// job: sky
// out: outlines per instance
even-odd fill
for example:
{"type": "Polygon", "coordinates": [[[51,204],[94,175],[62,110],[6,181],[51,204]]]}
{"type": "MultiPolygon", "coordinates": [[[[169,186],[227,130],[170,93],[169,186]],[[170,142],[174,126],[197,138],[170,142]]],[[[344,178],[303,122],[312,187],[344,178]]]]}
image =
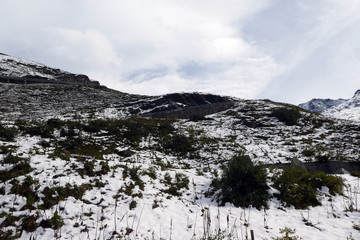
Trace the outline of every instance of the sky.
{"type": "Polygon", "coordinates": [[[175,92],[204,92],[250,99],[270,99],[276,101],[298,104],[314,98],[350,98],[360,86],[360,0],[166,0],[133,0],[129,1],[115,0],[0,0],[0,52],[76,73],[85,74],[104,85],[124,92],[153,95],[175,92]]]}

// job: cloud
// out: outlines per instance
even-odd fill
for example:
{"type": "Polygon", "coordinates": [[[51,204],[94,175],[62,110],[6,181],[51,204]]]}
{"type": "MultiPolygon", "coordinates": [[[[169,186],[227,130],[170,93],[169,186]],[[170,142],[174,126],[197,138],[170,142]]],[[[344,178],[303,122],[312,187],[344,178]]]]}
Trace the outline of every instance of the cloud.
{"type": "Polygon", "coordinates": [[[242,97],[253,97],[267,85],[271,79],[279,73],[281,66],[271,57],[258,50],[256,46],[242,37],[242,21],[267,6],[270,1],[230,0],[219,1],[211,0],[201,0],[197,1],[183,0],[174,2],[165,0],[135,1],[122,1],[108,0],[101,2],[93,0],[71,1],[44,1],[36,0],[31,3],[24,0],[5,1],[0,4],[6,14],[0,20],[8,19],[11,23],[11,27],[0,24],[0,30],[12,34],[13,38],[1,39],[0,43],[13,55],[32,59],[70,71],[84,73],[106,85],[125,91],[144,94],[163,93],[178,91],[208,91],[242,97]],[[28,18],[23,20],[22,15],[28,18]]]}
{"type": "Polygon", "coordinates": [[[95,78],[100,77],[101,82],[106,85],[113,84],[116,80],[121,78],[123,58],[117,54],[112,43],[110,41],[104,34],[96,30],[88,30],[84,32],[70,29],[58,28],[54,28],[47,31],[47,34],[51,35],[52,40],[50,45],[47,46],[47,51],[53,55],[60,58],[68,63],[76,67],[77,71],[83,72],[89,74],[90,77],[95,78]]]}
{"type": "Polygon", "coordinates": [[[178,91],[202,91],[230,95],[245,98],[270,98],[276,100],[297,103],[313,97],[336,97],[347,97],[360,87],[358,83],[360,57],[358,43],[360,39],[360,0],[321,0],[317,1],[305,0],[284,1],[274,0],[201,0],[195,1],[187,0],[171,1],[165,0],[129,1],[106,0],[101,2],[93,0],[55,0],[51,1],[43,0],[2,0],[0,4],[2,11],[0,18],[0,51],[8,54],[33,60],[76,73],[84,73],[110,87],[134,93],[157,94],[178,91]]]}
{"type": "Polygon", "coordinates": [[[283,66],[283,71],[274,77],[269,85],[256,97],[262,97],[295,103],[300,103],[316,97],[332,98],[347,97],[351,96],[355,90],[359,88],[359,80],[355,80],[354,76],[359,76],[360,72],[359,67],[354,67],[360,63],[360,56],[355,54],[360,37],[359,29],[360,25],[360,0],[340,0],[320,1],[300,0],[288,2],[285,6],[279,1],[272,1],[268,8],[258,14],[252,23],[248,25],[245,31],[258,41],[254,43],[258,49],[271,55],[275,61],[283,66]],[[260,28],[266,22],[268,27],[260,28]]]}

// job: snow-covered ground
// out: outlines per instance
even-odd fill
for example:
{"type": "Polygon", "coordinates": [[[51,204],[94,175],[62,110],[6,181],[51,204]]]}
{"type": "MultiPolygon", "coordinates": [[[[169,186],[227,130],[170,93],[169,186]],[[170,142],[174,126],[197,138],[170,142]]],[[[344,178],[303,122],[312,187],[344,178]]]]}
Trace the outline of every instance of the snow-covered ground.
{"type": "MultiPolygon", "coordinates": [[[[38,183],[36,190],[39,194],[40,200],[34,204],[35,209],[24,209],[28,199],[11,193],[12,185],[11,180],[0,183],[0,188],[4,188],[4,193],[0,199],[0,213],[6,213],[15,216],[37,216],[36,224],[51,219],[58,214],[65,224],[56,230],[38,225],[34,232],[21,231],[20,239],[110,239],[122,236],[128,239],[202,239],[209,235],[214,236],[219,233],[232,239],[250,239],[250,230],[254,231],[255,239],[270,239],[281,236],[279,230],[287,227],[296,230],[296,234],[304,239],[346,239],[350,236],[360,239],[360,231],[355,229],[360,226],[360,213],[358,203],[360,184],[359,178],[348,175],[338,175],[346,182],[345,195],[331,196],[326,189],[322,189],[319,196],[322,206],[299,210],[292,207],[285,207],[274,197],[269,202],[269,209],[239,208],[228,203],[224,206],[220,206],[204,193],[209,189],[215,171],[221,172],[219,160],[231,158],[236,152],[242,149],[256,162],[270,163],[287,162],[289,158],[296,157],[303,161],[310,160],[301,154],[302,150],[320,143],[332,142],[337,133],[326,122],[316,129],[305,126],[286,126],[267,114],[276,104],[258,101],[238,102],[231,112],[211,115],[208,120],[193,122],[182,120],[174,123],[175,128],[186,135],[195,134],[202,144],[197,157],[179,156],[157,150],[157,140],[152,136],[144,137],[136,148],[124,142],[115,142],[118,152],[130,149],[134,153],[127,157],[115,152],[103,154],[104,160],[93,158],[82,160],[74,155],[67,159],[52,155],[56,142],[67,141],[57,129],[54,132],[50,146],[45,147],[43,142],[51,139],[27,135],[18,136],[15,142],[0,142],[4,146],[14,146],[13,154],[30,159],[31,173],[17,177],[20,183],[29,175],[38,183]],[[47,209],[41,210],[44,188],[85,186],[90,184],[81,198],[67,197],[47,209]],[[170,182],[174,182],[177,174],[188,178],[188,188],[180,188],[178,196],[168,193],[170,182]],[[84,168],[86,161],[93,162],[95,173],[101,171],[103,161],[109,165],[109,171],[92,175],[82,174],[80,170],[84,168]],[[248,122],[252,119],[269,127],[249,127],[243,124],[244,118],[248,122]],[[141,181],[137,180],[132,174],[137,175],[141,181]]],[[[107,144],[112,139],[99,135],[83,132],[83,136],[97,141],[101,144],[107,144]]],[[[97,117],[117,116],[118,112],[109,108],[97,117]]],[[[2,227],[2,231],[19,230],[16,226],[2,227]]],[[[9,169],[12,165],[2,163],[1,170],[9,169]]],[[[348,148],[348,158],[355,155],[348,148]]],[[[21,218],[14,224],[21,227],[21,218]]],[[[7,154],[1,153],[0,162],[7,154]]],[[[0,223],[7,219],[4,214],[0,223]]],[[[278,190],[271,188],[271,193],[278,190]]]]}
{"type": "MultiPolygon", "coordinates": [[[[255,231],[255,239],[259,239],[280,236],[279,229],[287,227],[296,230],[296,234],[305,239],[345,239],[351,234],[357,240],[360,236],[360,232],[352,227],[360,224],[360,211],[347,212],[351,204],[357,204],[360,184],[359,178],[348,175],[340,175],[347,185],[346,195],[331,197],[325,190],[321,197],[322,206],[309,208],[305,210],[297,210],[293,208],[284,208],[280,202],[274,198],[270,201],[268,210],[258,210],[254,208],[243,209],[235,207],[230,204],[221,207],[215,202],[205,197],[203,193],[208,189],[211,182],[211,175],[207,173],[200,175],[193,169],[170,169],[162,171],[157,167],[157,179],[152,179],[148,176],[142,176],[145,186],[142,197],[125,197],[117,200],[113,198],[122,187],[131,181],[129,178],[123,179],[123,169],[115,169],[107,174],[101,176],[100,180],[105,186],[87,191],[80,201],[71,196],[45,211],[40,211],[41,218],[52,217],[57,210],[64,221],[64,225],[57,233],[60,239],[110,239],[114,231],[125,234],[128,230],[127,239],[200,239],[207,232],[214,234],[220,230],[231,235],[231,239],[245,239],[250,236],[250,230],[255,231]],[[188,190],[184,191],[183,196],[177,197],[165,194],[161,190],[166,188],[161,181],[167,172],[174,178],[176,172],[184,174],[189,178],[190,185],[188,190]],[[138,206],[130,211],[129,205],[134,199],[138,206]]],[[[42,189],[46,186],[51,187],[69,185],[75,186],[90,182],[96,177],[82,177],[71,171],[71,164],[79,164],[77,159],[71,158],[70,161],[48,158],[41,154],[31,155],[31,166],[35,169],[30,175],[40,183],[42,189]]],[[[7,212],[12,208],[16,209],[15,215],[28,215],[35,214],[39,210],[20,210],[26,203],[26,199],[17,197],[13,194],[8,194],[0,199],[1,211],[7,212]]],[[[136,156],[125,161],[114,159],[108,162],[111,168],[117,165],[139,166],[142,171],[148,169],[151,165],[152,156],[139,152],[136,156]]],[[[53,229],[39,227],[35,232],[29,233],[23,232],[20,239],[52,239],[55,233],[53,229]]],[[[19,143],[23,144],[19,151],[27,157],[28,152],[36,146],[34,138],[20,139],[19,143]]],[[[6,192],[10,191],[10,184],[6,184],[6,192]]],[[[133,195],[140,190],[135,186],[133,195]]]]}
{"type": "MultiPolygon", "coordinates": [[[[200,121],[176,120],[156,120],[130,117],[155,110],[188,107],[200,96],[194,94],[179,94],[173,98],[166,96],[151,97],[131,95],[104,88],[94,88],[90,86],[24,85],[0,84],[1,115],[0,134],[0,236],[4,239],[121,239],[250,239],[250,230],[254,231],[255,239],[271,239],[282,236],[280,229],[288,228],[296,231],[295,235],[305,239],[360,239],[360,208],[358,204],[360,185],[359,178],[347,174],[339,175],[345,182],[344,195],[331,196],[326,188],[319,190],[318,197],[322,205],[301,210],[285,206],[273,196],[269,201],[269,209],[240,208],[228,203],[221,207],[207,193],[214,178],[221,173],[228,160],[238,152],[244,152],[256,163],[289,163],[292,158],[304,162],[312,162],[318,159],[345,161],[359,161],[359,140],[360,94],[359,90],[350,100],[320,102],[314,107],[321,109],[338,105],[324,112],[325,116],[302,112],[297,124],[285,124],[272,115],[274,109],[283,108],[298,109],[294,106],[266,101],[231,99],[235,104],[227,111],[207,116],[200,121]],[[18,132],[13,142],[7,134],[6,128],[16,127],[18,132]],[[175,135],[179,140],[169,148],[164,148],[175,135]],[[188,150],[171,150],[184,143],[188,150]],[[165,132],[166,141],[162,142],[159,136],[165,132]],[[47,119],[57,118],[47,125],[47,119]],[[140,140],[135,137],[140,134],[140,140]]],[[[70,73],[34,62],[0,54],[0,75],[15,77],[29,76],[53,79],[70,73]]],[[[277,193],[269,178],[270,194],[277,193]]],[[[221,101],[215,95],[214,102],[221,101]]]]}

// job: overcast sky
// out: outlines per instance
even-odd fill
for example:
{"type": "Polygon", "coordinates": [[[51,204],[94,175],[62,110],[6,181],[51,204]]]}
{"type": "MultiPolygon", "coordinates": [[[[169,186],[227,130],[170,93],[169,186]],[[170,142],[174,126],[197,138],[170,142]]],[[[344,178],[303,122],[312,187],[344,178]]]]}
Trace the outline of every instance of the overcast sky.
{"type": "Polygon", "coordinates": [[[38,62],[75,73],[83,73],[109,87],[126,92],[152,95],[172,92],[191,91],[207,92],[244,98],[269,98],[273,100],[297,104],[315,98],[350,98],[360,86],[360,0],[145,0],[50,0],[0,0],[0,52],[38,62]]]}

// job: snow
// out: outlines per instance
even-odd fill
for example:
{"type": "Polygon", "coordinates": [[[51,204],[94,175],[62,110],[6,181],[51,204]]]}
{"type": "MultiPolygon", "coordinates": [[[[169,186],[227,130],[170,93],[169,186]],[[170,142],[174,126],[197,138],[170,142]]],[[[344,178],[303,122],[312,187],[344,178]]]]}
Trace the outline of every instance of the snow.
{"type": "Polygon", "coordinates": [[[0,63],[1,75],[5,75],[14,77],[35,76],[42,77],[50,79],[54,79],[54,78],[53,74],[46,74],[42,73],[41,69],[45,68],[49,68],[44,65],[32,61],[21,59],[14,57],[6,55],[0,55],[0,63]]]}
{"type": "MultiPolygon", "coordinates": [[[[134,156],[127,158],[121,158],[114,154],[106,155],[110,168],[120,165],[132,167],[140,167],[141,171],[147,170],[151,165],[157,169],[157,180],[145,175],[140,176],[145,185],[142,197],[122,195],[117,201],[114,197],[121,188],[132,182],[129,178],[123,178],[123,168],[115,168],[107,174],[97,177],[81,176],[71,168],[73,164],[81,167],[81,163],[74,157],[69,160],[53,159],[44,153],[34,154],[34,149],[39,147],[39,137],[22,136],[17,139],[16,143],[19,147],[16,152],[31,157],[31,166],[35,169],[30,175],[41,183],[40,190],[47,186],[80,185],[98,179],[106,185],[100,188],[94,187],[86,192],[81,200],[70,197],[42,213],[43,217],[51,217],[56,210],[64,220],[65,225],[61,228],[60,239],[109,239],[114,231],[125,234],[127,228],[133,230],[127,235],[128,239],[199,239],[204,236],[204,227],[210,233],[215,234],[218,229],[232,235],[232,239],[244,239],[250,235],[250,230],[254,230],[256,239],[276,237],[280,236],[279,229],[287,227],[296,230],[296,234],[305,239],[344,239],[351,234],[356,239],[360,239],[360,232],[353,228],[353,224],[360,224],[360,211],[346,211],[350,203],[359,197],[359,178],[348,175],[339,175],[346,180],[349,191],[343,196],[330,197],[323,188],[321,198],[322,206],[310,207],[305,210],[297,210],[293,208],[284,208],[278,200],[274,198],[269,201],[270,208],[266,211],[252,208],[243,209],[235,207],[230,204],[220,206],[210,198],[204,197],[204,192],[208,189],[211,182],[211,174],[207,171],[199,175],[196,169],[208,166],[216,168],[216,164],[202,164],[195,159],[180,159],[158,152],[151,153],[146,150],[154,140],[150,138],[143,140],[134,156]],[[185,174],[189,179],[189,189],[182,189],[182,197],[171,196],[161,191],[167,188],[162,181],[167,172],[173,179],[176,173],[185,174]],[[154,160],[159,157],[175,165],[169,169],[161,171],[158,166],[153,165],[154,160]],[[194,168],[186,169],[177,166],[177,162],[187,162],[194,168]],[[129,205],[134,199],[137,203],[137,207],[130,210],[129,205]],[[53,178],[56,174],[61,176],[53,178]]],[[[273,139],[263,140],[248,137],[253,136],[255,129],[247,129],[246,135],[241,135],[244,131],[241,126],[233,128],[232,119],[221,115],[217,114],[211,116],[218,125],[214,125],[214,121],[210,121],[201,126],[208,137],[220,139],[228,139],[232,134],[236,136],[236,145],[243,145],[248,153],[254,155],[258,161],[268,162],[272,159],[279,161],[286,161],[285,157],[279,156],[289,154],[285,150],[277,149],[274,141],[278,141],[278,135],[273,139]]],[[[26,214],[20,209],[26,204],[26,198],[8,194],[0,198],[1,211],[7,211],[11,208],[17,209],[17,214],[26,214]]],[[[39,239],[50,239],[54,237],[54,230],[40,227],[33,233],[23,232],[21,239],[28,239],[32,237],[39,239]]],[[[229,158],[233,153],[225,141],[223,147],[218,149],[219,155],[208,155],[209,159],[221,156],[229,158]]],[[[195,123],[180,121],[177,127],[181,129],[187,127],[195,127],[195,123]]],[[[135,186],[132,195],[139,193],[139,186],[135,186]]],[[[325,128],[320,128],[315,137],[324,132],[325,128]]],[[[7,188],[6,192],[10,191],[9,184],[5,184],[7,188]]],[[[95,160],[98,169],[100,160],[95,160]]],[[[118,150],[128,149],[125,147],[118,147],[118,150]]],[[[276,192],[275,188],[270,191],[276,192]]],[[[32,213],[37,212],[26,210],[32,213]]]]}
{"type": "MultiPolygon", "coordinates": [[[[219,206],[211,197],[206,197],[205,192],[209,190],[215,170],[221,175],[221,161],[228,161],[236,152],[243,151],[256,163],[288,163],[290,159],[296,158],[303,162],[314,161],[314,156],[307,158],[302,152],[310,147],[317,150],[326,147],[318,153],[327,153],[338,158],[338,148],[345,159],[358,161],[358,134],[356,122],[351,124],[347,121],[333,120],[334,117],[358,121],[360,117],[360,96],[358,92],[353,98],[340,103],[330,103],[336,106],[324,112],[324,116],[314,116],[309,113],[302,112],[303,117],[299,126],[287,126],[269,115],[273,109],[284,105],[263,101],[234,99],[233,115],[222,112],[207,116],[209,120],[194,122],[182,120],[177,121],[174,126],[177,131],[188,136],[192,133],[201,143],[201,149],[195,157],[174,155],[160,151],[156,148],[159,144],[158,140],[152,136],[144,137],[137,146],[130,146],[124,142],[115,142],[116,151],[130,150],[135,153],[127,158],[114,153],[106,153],[102,159],[92,158],[95,171],[101,170],[101,161],[106,161],[110,168],[110,172],[96,176],[81,175],[79,169],[84,169],[84,162],[73,154],[66,160],[53,156],[55,142],[51,147],[43,148],[39,143],[46,139],[24,135],[16,138],[15,142],[0,141],[0,146],[15,146],[12,154],[28,158],[33,171],[16,179],[22,182],[27,175],[39,182],[39,195],[47,187],[79,186],[83,184],[91,184],[92,188],[86,190],[81,200],[70,196],[46,210],[32,209],[22,209],[26,204],[27,198],[11,193],[12,184],[10,180],[0,183],[0,188],[6,192],[0,197],[0,213],[8,213],[17,216],[39,214],[38,224],[43,220],[50,219],[57,210],[65,224],[58,230],[40,227],[33,232],[23,231],[20,239],[111,239],[114,231],[128,239],[203,239],[208,233],[213,235],[220,231],[231,235],[231,239],[249,239],[250,230],[254,230],[256,239],[269,239],[281,236],[278,230],[287,227],[296,230],[296,234],[304,239],[345,239],[351,235],[356,239],[360,239],[360,232],[353,227],[360,224],[360,210],[357,201],[360,196],[360,179],[347,174],[337,175],[343,178],[346,184],[344,195],[330,196],[326,187],[320,190],[320,198],[322,205],[302,210],[284,206],[274,197],[269,202],[269,209],[258,210],[254,208],[241,209],[230,204],[219,206]],[[189,179],[188,189],[180,188],[181,196],[173,196],[165,192],[169,187],[164,179],[169,174],[173,182],[176,174],[182,174],[189,179]],[[143,191],[125,172],[133,168],[138,168],[139,177],[144,184],[143,191]],[[153,179],[145,173],[151,168],[155,170],[157,177],[153,179]],[[314,127],[307,119],[320,121],[321,125],[314,127]],[[262,123],[262,127],[249,127],[245,123],[262,123]],[[134,185],[129,194],[125,193],[126,187],[134,185]],[[130,204],[136,200],[136,207],[130,209],[130,204]]],[[[36,108],[37,114],[45,119],[56,116],[60,119],[68,120],[77,117],[77,121],[88,119],[126,118],[130,116],[129,112],[135,108],[144,113],[170,106],[166,104],[143,110],[140,105],[160,100],[162,96],[142,98],[114,94],[113,98],[125,105],[107,104],[100,107],[96,105],[96,111],[84,113],[73,109],[68,105],[63,105],[70,109],[66,115],[52,109],[45,111],[43,106],[36,108]]],[[[18,77],[29,75],[54,79],[55,74],[43,72],[47,67],[41,64],[0,54],[0,64],[1,74],[18,77]]],[[[49,87],[29,90],[34,98],[51,96],[55,93],[49,87]]],[[[110,139],[102,136],[106,132],[101,132],[100,136],[82,133],[82,137],[89,137],[100,141],[105,146],[110,139]]],[[[0,152],[0,170],[11,169],[12,165],[1,162],[7,154],[0,152]]],[[[13,88],[5,87],[4,93],[18,96],[13,88]]],[[[55,130],[54,135],[57,141],[64,140],[60,136],[60,130],[55,130]]],[[[86,109],[80,102],[85,102],[81,95],[76,104],[86,109]]],[[[18,117],[22,112],[14,108],[12,113],[18,117]]],[[[7,226],[0,230],[17,230],[12,226],[7,226]]],[[[99,101],[100,97],[94,99],[90,105],[95,108],[93,104],[99,101]]],[[[175,102],[177,107],[186,107],[183,103],[175,102]]],[[[30,95],[24,94],[20,96],[27,100],[30,95]]],[[[5,217],[0,217],[0,225],[5,221],[5,217]]],[[[270,193],[275,193],[279,190],[271,188],[270,193]]],[[[34,110],[34,104],[28,107],[34,110]]],[[[41,200],[34,207],[39,207],[41,200]]],[[[318,108],[325,107],[319,103],[318,108]]],[[[74,105],[73,99],[69,104],[74,105]]],[[[55,102],[61,102],[58,98],[55,102]]]]}

